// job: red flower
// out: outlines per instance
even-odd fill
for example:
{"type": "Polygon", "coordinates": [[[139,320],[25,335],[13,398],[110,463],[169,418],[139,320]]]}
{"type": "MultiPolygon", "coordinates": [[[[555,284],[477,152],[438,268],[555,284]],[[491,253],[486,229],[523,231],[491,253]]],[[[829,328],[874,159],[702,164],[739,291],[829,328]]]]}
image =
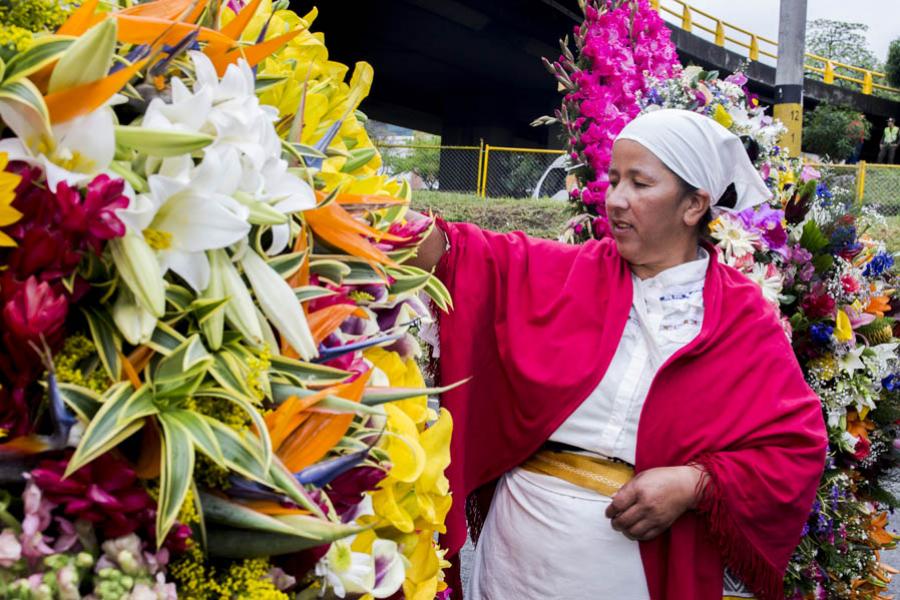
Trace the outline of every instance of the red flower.
{"type": "Polygon", "coordinates": [[[56,461],[44,460],[31,472],[34,483],[40,488],[47,499],[60,507],[71,520],[83,519],[93,523],[110,539],[131,533],[144,526],[153,531],[155,503],[147,492],[138,482],[134,470],[125,462],[106,454],[96,459],[67,478],[62,479],[69,459],[56,461]]]}
{"type": "Polygon", "coordinates": [[[2,316],[6,331],[5,337],[12,337],[14,343],[7,345],[10,350],[27,348],[27,341],[38,343],[42,336],[49,341],[56,341],[61,335],[68,310],[68,300],[64,295],[55,293],[48,283],[40,282],[32,276],[19,286],[3,307],[2,316]]]}
{"type": "Polygon", "coordinates": [[[860,282],[850,275],[845,275],[840,279],[842,286],[843,290],[847,293],[857,293],[860,289],[860,282]]]}
{"type": "Polygon", "coordinates": [[[64,182],[59,183],[54,197],[59,208],[58,221],[62,229],[79,237],[84,244],[90,247],[97,253],[101,252],[102,242],[125,234],[125,226],[115,213],[115,210],[126,208],[130,200],[122,194],[124,187],[124,180],[112,180],[107,175],[101,174],[94,178],[87,186],[83,198],[80,190],[71,188],[64,182]]]}
{"type": "Polygon", "coordinates": [[[803,298],[801,305],[807,317],[811,319],[821,318],[833,315],[835,310],[835,301],[827,292],[824,288],[823,284],[819,283],[812,289],[810,293],[803,298]]]}

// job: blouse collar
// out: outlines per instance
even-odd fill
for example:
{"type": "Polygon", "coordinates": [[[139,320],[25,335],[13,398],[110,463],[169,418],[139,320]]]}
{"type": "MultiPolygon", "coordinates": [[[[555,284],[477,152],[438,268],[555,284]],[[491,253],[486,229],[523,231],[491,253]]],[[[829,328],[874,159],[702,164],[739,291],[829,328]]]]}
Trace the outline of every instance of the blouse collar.
{"type": "Polygon", "coordinates": [[[632,274],[632,279],[637,282],[642,289],[649,288],[665,289],[674,286],[683,286],[695,284],[702,284],[705,280],[710,258],[709,252],[704,247],[698,247],[697,259],[671,267],[648,279],[640,280],[636,275],[632,274]]]}

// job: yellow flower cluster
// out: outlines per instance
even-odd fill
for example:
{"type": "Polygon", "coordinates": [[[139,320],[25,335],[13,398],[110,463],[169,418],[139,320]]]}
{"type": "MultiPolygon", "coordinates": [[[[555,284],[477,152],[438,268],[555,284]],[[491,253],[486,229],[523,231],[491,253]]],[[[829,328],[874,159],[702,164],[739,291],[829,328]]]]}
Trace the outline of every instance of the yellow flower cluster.
{"type": "MultiPolygon", "coordinates": [[[[267,23],[266,40],[296,30],[302,31],[279,51],[260,64],[259,75],[264,78],[278,77],[284,79],[259,95],[261,102],[276,107],[282,117],[277,130],[286,139],[294,123],[294,116],[303,104],[303,114],[296,117],[300,136],[289,141],[312,145],[321,140],[333,125],[340,121],[340,128],[328,149],[335,155],[325,159],[317,176],[328,191],[341,187],[343,193],[364,194],[383,193],[398,197],[403,193],[403,184],[377,172],[381,165],[381,158],[365,131],[363,116],[356,109],[368,93],[373,79],[373,68],[365,62],[357,62],[349,82],[345,82],[349,69],[346,65],[329,60],[323,34],[310,32],[310,27],[318,14],[316,9],[301,17],[289,10],[273,10],[271,0],[264,0],[243,35],[243,40],[254,41],[267,23]]],[[[228,22],[234,15],[224,8],[223,22],[228,22]]]]}
{"type": "Polygon", "coordinates": [[[91,371],[86,376],[80,366],[85,359],[96,354],[96,349],[92,341],[83,335],[77,334],[68,337],[65,341],[63,348],[54,358],[54,364],[57,381],[82,386],[100,394],[106,391],[112,383],[109,379],[105,371],[99,364],[91,371]]]}
{"type": "Polygon", "coordinates": [[[18,0],[14,2],[0,2],[0,21],[6,26],[12,26],[36,33],[48,30],[56,30],[66,19],[70,10],[74,7],[73,3],[61,2],[54,0],[18,0]]]}
{"type": "Polygon", "coordinates": [[[261,402],[265,397],[262,380],[271,367],[271,352],[266,344],[258,357],[252,357],[247,360],[246,364],[249,369],[249,373],[247,377],[247,384],[257,401],[261,402]]]}
{"type": "Polygon", "coordinates": [[[289,596],[275,588],[274,584],[269,576],[270,564],[265,558],[247,559],[230,563],[226,572],[218,573],[215,567],[206,563],[201,550],[193,544],[186,552],[169,565],[169,573],[178,585],[179,597],[188,598],[192,600],[235,600],[252,598],[256,600],[289,600],[289,596]]]}
{"type": "Polygon", "coordinates": [[[0,48],[6,47],[17,52],[21,52],[28,49],[31,46],[33,39],[31,32],[24,28],[4,23],[0,27],[0,48]]]}
{"type": "MultiPolygon", "coordinates": [[[[358,535],[352,547],[355,551],[368,552],[376,537],[395,540],[409,563],[403,587],[404,595],[408,600],[430,600],[446,587],[442,579],[442,570],[448,566],[439,547],[434,542],[435,533],[445,533],[444,521],[451,504],[448,481],[443,472],[450,463],[449,448],[453,422],[448,411],[442,408],[439,415],[429,408],[425,395],[415,398],[386,404],[387,424],[382,446],[389,456],[392,467],[387,476],[371,495],[375,516],[367,518],[374,521],[375,529],[358,535]]],[[[421,388],[425,386],[420,370],[413,358],[404,362],[397,353],[374,347],[366,352],[366,358],[385,373],[392,387],[421,388]]]]}
{"type": "Polygon", "coordinates": [[[814,359],[809,362],[809,368],[812,375],[824,381],[829,381],[837,375],[838,369],[838,365],[836,360],[833,355],[826,355],[814,359]]]}

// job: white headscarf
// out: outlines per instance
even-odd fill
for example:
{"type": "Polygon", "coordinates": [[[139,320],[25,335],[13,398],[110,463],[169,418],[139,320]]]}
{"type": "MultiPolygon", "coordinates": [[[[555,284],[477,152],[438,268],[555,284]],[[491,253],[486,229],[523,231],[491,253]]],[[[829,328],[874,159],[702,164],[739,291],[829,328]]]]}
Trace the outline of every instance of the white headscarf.
{"type": "Polygon", "coordinates": [[[650,151],[670,169],[690,185],[708,191],[714,206],[730,184],[734,183],[737,196],[736,206],[730,210],[737,212],[766,202],[772,195],[749,159],[740,139],[713,119],[695,112],[678,109],[661,109],[640,115],[624,127],[616,139],[629,139],[637,142],[650,151]]]}

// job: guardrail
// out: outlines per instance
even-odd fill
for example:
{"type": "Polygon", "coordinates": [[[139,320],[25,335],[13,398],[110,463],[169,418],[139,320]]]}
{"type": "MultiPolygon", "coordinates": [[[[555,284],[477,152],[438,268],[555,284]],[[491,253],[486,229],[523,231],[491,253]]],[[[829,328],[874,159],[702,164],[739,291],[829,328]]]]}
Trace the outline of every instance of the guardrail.
{"type": "MultiPolygon", "coordinates": [[[[746,56],[753,61],[760,61],[761,57],[777,59],[778,45],[776,41],[725,21],[707,12],[692,6],[683,0],[650,0],[651,5],[663,16],[667,14],[675,17],[681,29],[690,32],[698,30],[711,34],[713,43],[723,47],[729,42],[746,50],[746,56]]],[[[820,74],[824,83],[833,85],[837,79],[859,85],[863,94],[872,95],[874,88],[900,94],[900,89],[887,85],[886,73],[846,64],[825,57],[810,53],[806,53],[805,71],[820,74]],[[835,69],[846,69],[850,74],[840,73],[835,69]]]]}

